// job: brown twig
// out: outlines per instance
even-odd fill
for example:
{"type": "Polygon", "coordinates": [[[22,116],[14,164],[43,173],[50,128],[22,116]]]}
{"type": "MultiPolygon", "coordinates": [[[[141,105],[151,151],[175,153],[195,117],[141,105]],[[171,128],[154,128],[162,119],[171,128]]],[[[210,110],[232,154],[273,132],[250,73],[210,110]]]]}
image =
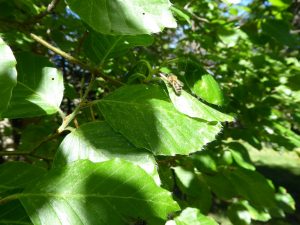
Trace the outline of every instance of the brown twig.
{"type": "Polygon", "coordinates": [[[35,23],[39,20],[40,20],[49,14],[53,11],[60,1],[61,0],[52,0],[47,7],[47,9],[34,17],[28,21],[25,22],[25,24],[35,23]]]}

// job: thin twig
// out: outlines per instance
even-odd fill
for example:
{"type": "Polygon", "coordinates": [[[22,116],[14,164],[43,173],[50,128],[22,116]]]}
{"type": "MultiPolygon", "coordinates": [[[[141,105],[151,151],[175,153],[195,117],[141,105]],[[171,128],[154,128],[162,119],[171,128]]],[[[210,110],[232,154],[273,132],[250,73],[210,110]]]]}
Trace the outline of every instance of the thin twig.
{"type": "Polygon", "coordinates": [[[34,154],[39,147],[43,144],[60,136],[60,134],[58,133],[53,133],[55,134],[51,134],[46,137],[39,142],[34,148],[29,151],[31,154],[34,154]]]}
{"type": "Polygon", "coordinates": [[[47,9],[31,19],[30,21],[26,21],[25,23],[27,24],[30,23],[34,23],[38,21],[39,20],[40,20],[49,14],[53,11],[60,1],[61,0],[52,0],[47,7],[47,9]]]}
{"type": "Polygon", "coordinates": [[[43,139],[36,145],[30,150],[26,151],[0,151],[0,156],[30,156],[36,158],[42,159],[46,161],[49,161],[53,159],[48,158],[38,155],[35,154],[38,148],[43,144],[53,139],[57,138],[60,134],[58,133],[54,133],[49,135],[43,139]]]}
{"type": "Polygon", "coordinates": [[[78,64],[79,65],[83,67],[86,67],[86,65],[81,62],[81,61],[65,52],[58,48],[57,48],[41,38],[36,35],[32,33],[30,33],[30,36],[36,41],[52,51],[65,58],[72,63],[78,64]]]}
{"type": "Polygon", "coordinates": [[[30,33],[30,36],[36,41],[52,51],[61,56],[65,58],[72,63],[76,64],[89,71],[93,74],[97,74],[97,76],[101,77],[104,79],[105,79],[118,86],[120,86],[124,85],[123,83],[109,76],[102,74],[101,71],[89,65],[84,63],[78,59],[65,52],[58,48],[52,45],[51,44],[40,37],[32,33],[30,33]]]}
{"type": "Polygon", "coordinates": [[[95,75],[93,74],[92,73],[92,77],[90,82],[82,98],[81,99],[80,103],[76,106],[74,110],[71,114],[67,116],[61,125],[58,129],[58,133],[60,133],[64,131],[69,124],[76,116],[79,112],[81,108],[81,107],[85,102],[88,96],[88,95],[92,88],[94,84],[95,79],[95,75]]]}

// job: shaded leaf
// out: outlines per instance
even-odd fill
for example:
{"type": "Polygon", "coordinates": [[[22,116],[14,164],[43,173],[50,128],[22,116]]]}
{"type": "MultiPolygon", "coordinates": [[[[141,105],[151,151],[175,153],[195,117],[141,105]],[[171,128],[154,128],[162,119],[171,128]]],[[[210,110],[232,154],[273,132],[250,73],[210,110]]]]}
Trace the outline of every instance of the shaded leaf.
{"type": "Polygon", "coordinates": [[[248,200],[251,205],[264,208],[275,208],[275,194],[274,190],[266,179],[259,173],[255,171],[248,170],[239,168],[233,171],[226,174],[226,175],[237,191],[238,194],[248,200]]]}
{"type": "Polygon", "coordinates": [[[122,1],[112,0],[108,1],[100,0],[91,0],[87,2],[79,0],[68,0],[66,1],[72,10],[80,16],[83,21],[84,21],[96,31],[105,34],[120,34],[122,35],[127,34],[131,35],[140,34],[147,34],[160,32],[164,27],[175,28],[176,26],[176,22],[172,15],[170,10],[171,4],[168,0],[144,0],[122,1]]]}
{"type": "Polygon", "coordinates": [[[105,121],[97,122],[86,123],[65,137],[64,141],[61,144],[54,160],[54,167],[59,167],[64,166],[74,161],[82,159],[88,159],[94,162],[101,162],[116,158],[124,159],[142,167],[148,174],[155,177],[156,181],[160,181],[157,172],[155,159],[151,153],[142,149],[138,149],[133,146],[121,135],[112,130],[112,129],[105,121]]]}
{"type": "Polygon", "coordinates": [[[172,200],[170,193],[156,185],[151,177],[141,168],[126,161],[117,159],[100,163],[95,163],[85,160],[81,160],[73,163],[68,166],[52,170],[34,186],[27,189],[20,197],[21,201],[34,224],[70,224],[74,225],[81,224],[107,224],[122,225],[139,218],[147,221],[147,224],[162,224],[167,217],[168,213],[175,211],[179,209],[178,205],[172,200]]]}
{"type": "Polygon", "coordinates": [[[241,144],[237,142],[230,142],[228,145],[230,151],[235,162],[240,166],[246,169],[253,170],[255,170],[255,166],[252,163],[248,152],[246,148],[241,144]]]}
{"type": "Polygon", "coordinates": [[[1,165],[0,166],[0,178],[1,182],[0,187],[0,194],[4,192],[16,189],[22,189],[26,187],[36,180],[40,178],[45,172],[45,170],[39,167],[34,166],[30,164],[22,162],[8,162],[1,165]]]}
{"type": "Polygon", "coordinates": [[[216,123],[208,123],[201,120],[190,118],[182,114],[175,109],[172,103],[170,103],[167,95],[161,87],[156,85],[131,85],[120,88],[103,99],[98,101],[97,105],[106,120],[114,129],[122,134],[132,143],[137,147],[147,149],[158,155],[164,155],[187,154],[201,150],[203,146],[209,142],[214,140],[216,135],[221,131],[221,125],[216,123]]]}
{"type": "Polygon", "coordinates": [[[0,210],[0,224],[9,225],[30,225],[32,224],[24,208],[19,201],[13,201],[5,204],[1,205],[0,210]]]}
{"type": "Polygon", "coordinates": [[[32,117],[56,113],[59,109],[63,96],[63,90],[64,90],[62,73],[51,65],[47,58],[46,58],[23,52],[17,55],[18,66],[17,64],[18,78],[17,85],[13,91],[11,101],[9,106],[2,116],[9,118],[17,118],[32,117]]]}
{"type": "Polygon", "coordinates": [[[105,35],[98,33],[94,32],[90,32],[89,36],[87,38],[84,43],[84,47],[85,53],[94,63],[102,65],[107,60],[112,57],[118,57],[124,55],[132,48],[138,46],[148,46],[152,44],[154,39],[152,36],[148,35],[123,36],[115,36],[105,35]]]}
{"type": "Polygon", "coordinates": [[[0,105],[0,118],[2,112],[5,111],[10,101],[12,93],[13,88],[16,86],[17,82],[17,72],[15,67],[16,65],[16,60],[14,56],[12,51],[9,46],[5,44],[5,43],[0,36],[0,94],[1,98],[0,105]]]}
{"type": "Polygon", "coordinates": [[[290,47],[297,46],[297,41],[295,37],[290,33],[289,24],[283,20],[268,19],[263,23],[262,24],[262,31],[269,35],[282,44],[290,46],[290,47]]]}

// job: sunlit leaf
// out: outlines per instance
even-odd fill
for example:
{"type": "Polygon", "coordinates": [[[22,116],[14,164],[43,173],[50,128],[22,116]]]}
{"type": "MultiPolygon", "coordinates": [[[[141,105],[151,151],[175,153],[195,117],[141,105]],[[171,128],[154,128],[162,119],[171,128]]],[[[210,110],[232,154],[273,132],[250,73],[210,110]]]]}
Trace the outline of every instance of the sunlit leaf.
{"type": "Polygon", "coordinates": [[[165,81],[168,91],[171,100],[175,107],[178,111],[191,117],[196,118],[202,119],[210,122],[215,121],[219,122],[223,122],[227,121],[230,122],[234,120],[232,116],[222,113],[207,105],[203,103],[182,89],[181,94],[178,95],[174,90],[171,85],[170,85],[165,81]]]}
{"type": "Polygon", "coordinates": [[[201,76],[201,80],[199,83],[200,87],[199,88],[199,97],[209,103],[221,106],[224,102],[224,97],[221,89],[219,85],[212,75],[208,74],[201,76]]]}
{"type": "Polygon", "coordinates": [[[181,214],[172,221],[169,221],[165,224],[168,225],[218,225],[218,223],[213,219],[202,214],[201,213],[198,209],[189,207],[187,208],[181,212],[181,214]]]}
{"type": "Polygon", "coordinates": [[[59,109],[63,96],[64,87],[62,74],[55,68],[51,64],[47,58],[34,55],[30,53],[21,53],[17,55],[18,65],[17,63],[18,78],[17,85],[13,91],[11,101],[8,108],[2,115],[3,117],[12,118],[32,117],[56,113],[59,109]]]}
{"type": "Polygon", "coordinates": [[[83,21],[84,21],[96,31],[105,34],[120,34],[122,35],[127,34],[131,35],[140,34],[147,34],[160,32],[163,28],[167,27],[172,28],[176,27],[176,22],[170,10],[171,4],[168,0],[139,0],[125,1],[109,0],[111,1],[97,0],[84,1],[78,0],[68,0],[66,1],[72,10],[80,16],[83,21]]]}
{"type": "Polygon", "coordinates": [[[107,121],[115,130],[119,132],[137,147],[147,149],[158,155],[164,155],[187,154],[201,150],[203,146],[209,142],[214,140],[216,135],[221,131],[221,125],[217,123],[208,123],[202,120],[191,118],[177,111],[169,99],[163,88],[157,85],[131,85],[120,88],[103,99],[98,101],[97,105],[107,121]]]}
{"type": "Polygon", "coordinates": [[[11,98],[13,88],[16,86],[17,82],[17,72],[15,67],[16,65],[16,60],[14,56],[12,51],[9,46],[5,44],[5,43],[0,36],[0,94],[1,98],[0,105],[0,116],[1,118],[1,114],[7,107],[11,98]]]}

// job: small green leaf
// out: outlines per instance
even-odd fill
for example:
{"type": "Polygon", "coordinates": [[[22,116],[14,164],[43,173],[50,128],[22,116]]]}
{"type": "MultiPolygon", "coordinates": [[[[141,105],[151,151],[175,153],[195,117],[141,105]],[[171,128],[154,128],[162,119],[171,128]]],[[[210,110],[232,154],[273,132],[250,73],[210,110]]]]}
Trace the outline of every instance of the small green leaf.
{"type": "Polygon", "coordinates": [[[13,88],[16,86],[17,82],[17,72],[15,67],[16,65],[16,60],[14,56],[12,51],[9,46],[5,44],[5,43],[0,36],[0,94],[1,98],[0,105],[0,118],[2,112],[5,111],[10,101],[12,93],[13,88]]]}
{"type": "Polygon", "coordinates": [[[250,225],[251,223],[251,217],[250,213],[247,209],[246,207],[241,204],[236,203],[229,206],[227,213],[233,225],[234,224],[237,225],[250,225]]]}
{"type": "Polygon", "coordinates": [[[160,181],[157,172],[155,159],[151,153],[142,149],[138,149],[133,146],[121,135],[112,130],[112,129],[106,122],[102,121],[100,122],[95,122],[87,123],[81,126],[66,137],[61,144],[54,160],[53,165],[55,167],[59,167],[64,166],[74,161],[82,159],[88,159],[94,162],[101,162],[116,158],[124,159],[138,165],[142,168],[149,174],[154,177],[156,181],[160,181]]]}
{"type": "Polygon", "coordinates": [[[249,202],[245,200],[241,200],[237,202],[236,202],[229,206],[228,210],[228,214],[233,224],[250,224],[251,219],[264,222],[270,220],[271,216],[265,209],[261,208],[255,208],[249,204],[249,202]]]}
{"type": "Polygon", "coordinates": [[[87,160],[81,160],[64,167],[54,169],[41,179],[33,186],[26,189],[24,193],[20,194],[20,199],[34,224],[44,225],[61,224],[70,224],[74,225],[85,224],[95,224],[104,225],[111,224],[118,225],[129,224],[138,219],[145,220],[150,225],[156,225],[163,224],[169,213],[179,210],[177,203],[173,200],[169,192],[156,185],[152,178],[141,168],[123,160],[118,159],[99,163],[93,163],[87,160]]]}
{"type": "Polygon", "coordinates": [[[222,122],[229,121],[227,122],[231,122],[235,119],[232,116],[222,113],[201,102],[197,99],[188,93],[186,91],[182,90],[180,95],[176,94],[173,88],[164,80],[168,90],[170,98],[176,109],[180,112],[194,118],[197,118],[211,122],[213,121],[222,122]]]}
{"type": "Polygon", "coordinates": [[[102,113],[106,121],[118,132],[119,132],[138,148],[145,148],[157,155],[164,155],[187,154],[201,150],[205,144],[214,140],[216,135],[221,131],[221,125],[217,123],[208,123],[198,119],[194,119],[184,115],[176,110],[162,87],[155,85],[127,85],[113,92],[103,99],[99,100],[97,106],[102,113]]]}
{"type": "Polygon", "coordinates": [[[224,97],[221,89],[219,85],[212,75],[206,74],[201,77],[201,79],[197,85],[199,85],[198,90],[199,97],[206,101],[206,102],[220,106],[224,104],[224,97]]]}
{"type": "Polygon", "coordinates": [[[189,207],[187,208],[181,212],[181,214],[172,221],[169,221],[165,224],[168,225],[218,225],[218,223],[213,219],[202,214],[201,214],[199,210],[195,208],[191,208],[189,207]]]}
{"type": "Polygon", "coordinates": [[[183,78],[187,86],[196,96],[201,98],[209,103],[213,104],[220,105],[220,106],[224,104],[224,98],[223,93],[219,85],[213,77],[213,76],[209,75],[209,72],[202,67],[199,62],[189,59],[183,59],[178,62],[179,70],[184,74],[183,78]]]}
{"type": "Polygon", "coordinates": [[[171,4],[168,0],[142,0],[122,1],[112,0],[108,1],[102,0],[92,0],[88,1],[76,0],[66,0],[71,9],[80,16],[82,20],[92,27],[95,31],[106,34],[118,34],[122,35],[127,34],[131,35],[156,33],[161,31],[164,27],[175,28],[176,26],[176,22],[170,10],[171,4]]]}
{"type": "Polygon", "coordinates": [[[45,170],[39,167],[34,166],[30,164],[22,162],[8,162],[1,165],[0,166],[0,178],[1,182],[0,187],[0,193],[16,189],[20,189],[25,188],[25,187],[41,177],[45,172],[45,170]]]}
{"type": "Polygon", "coordinates": [[[191,157],[193,161],[194,166],[201,172],[204,173],[213,174],[217,172],[218,170],[217,161],[216,157],[212,154],[211,154],[209,150],[205,150],[205,151],[200,152],[192,155],[191,157]]]}
{"type": "Polygon", "coordinates": [[[197,176],[195,173],[184,168],[179,166],[178,166],[174,168],[174,169],[176,176],[176,183],[180,189],[181,191],[185,196],[184,200],[188,203],[189,206],[194,207],[200,209],[202,213],[208,213],[210,209],[212,202],[212,196],[209,188],[205,181],[201,176],[197,176]]]}
{"type": "Polygon", "coordinates": [[[186,21],[187,23],[191,24],[190,16],[183,11],[183,9],[180,9],[176,7],[172,6],[171,9],[175,16],[180,20],[186,21]]]}
{"type": "Polygon", "coordinates": [[[289,7],[292,2],[292,0],[269,0],[269,1],[272,5],[281,9],[285,9],[289,7]]]}
{"type": "Polygon", "coordinates": [[[296,208],[295,201],[293,198],[287,191],[284,187],[279,187],[279,192],[275,194],[276,201],[279,207],[280,208],[285,212],[289,213],[293,213],[294,212],[296,208]]]}
{"type": "Polygon", "coordinates": [[[59,109],[63,96],[64,87],[62,74],[57,69],[52,67],[51,63],[46,58],[23,52],[17,55],[18,66],[17,64],[18,77],[17,86],[14,88],[9,106],[2,116],[9,118],[19,118],[32,117],[56,113],[59,109]]]}
{"type": "Polygon", "coordinates": [[[94,32],[90,32],[90,33],[84,43],[84,47],[85,53],[94,63],[98,64],[103,65],[105,61],[112,57],[118,57],[126,54],[131,48],[139,46],[148,46],[152,44],[154,39],[152,36],[148,35],[122,36],[117,36],[103,35],[99,33],[94,32]]]}
{"type": "Polygon", "coordinates": [[[251,163],[251,160],[247,150],[243,145],[237,142],[229,142],[228,145],[229,151],[230,151],[235,162],[240,166],[246,169],[253,170],[255,170],[255,166],[251,163]]]}

